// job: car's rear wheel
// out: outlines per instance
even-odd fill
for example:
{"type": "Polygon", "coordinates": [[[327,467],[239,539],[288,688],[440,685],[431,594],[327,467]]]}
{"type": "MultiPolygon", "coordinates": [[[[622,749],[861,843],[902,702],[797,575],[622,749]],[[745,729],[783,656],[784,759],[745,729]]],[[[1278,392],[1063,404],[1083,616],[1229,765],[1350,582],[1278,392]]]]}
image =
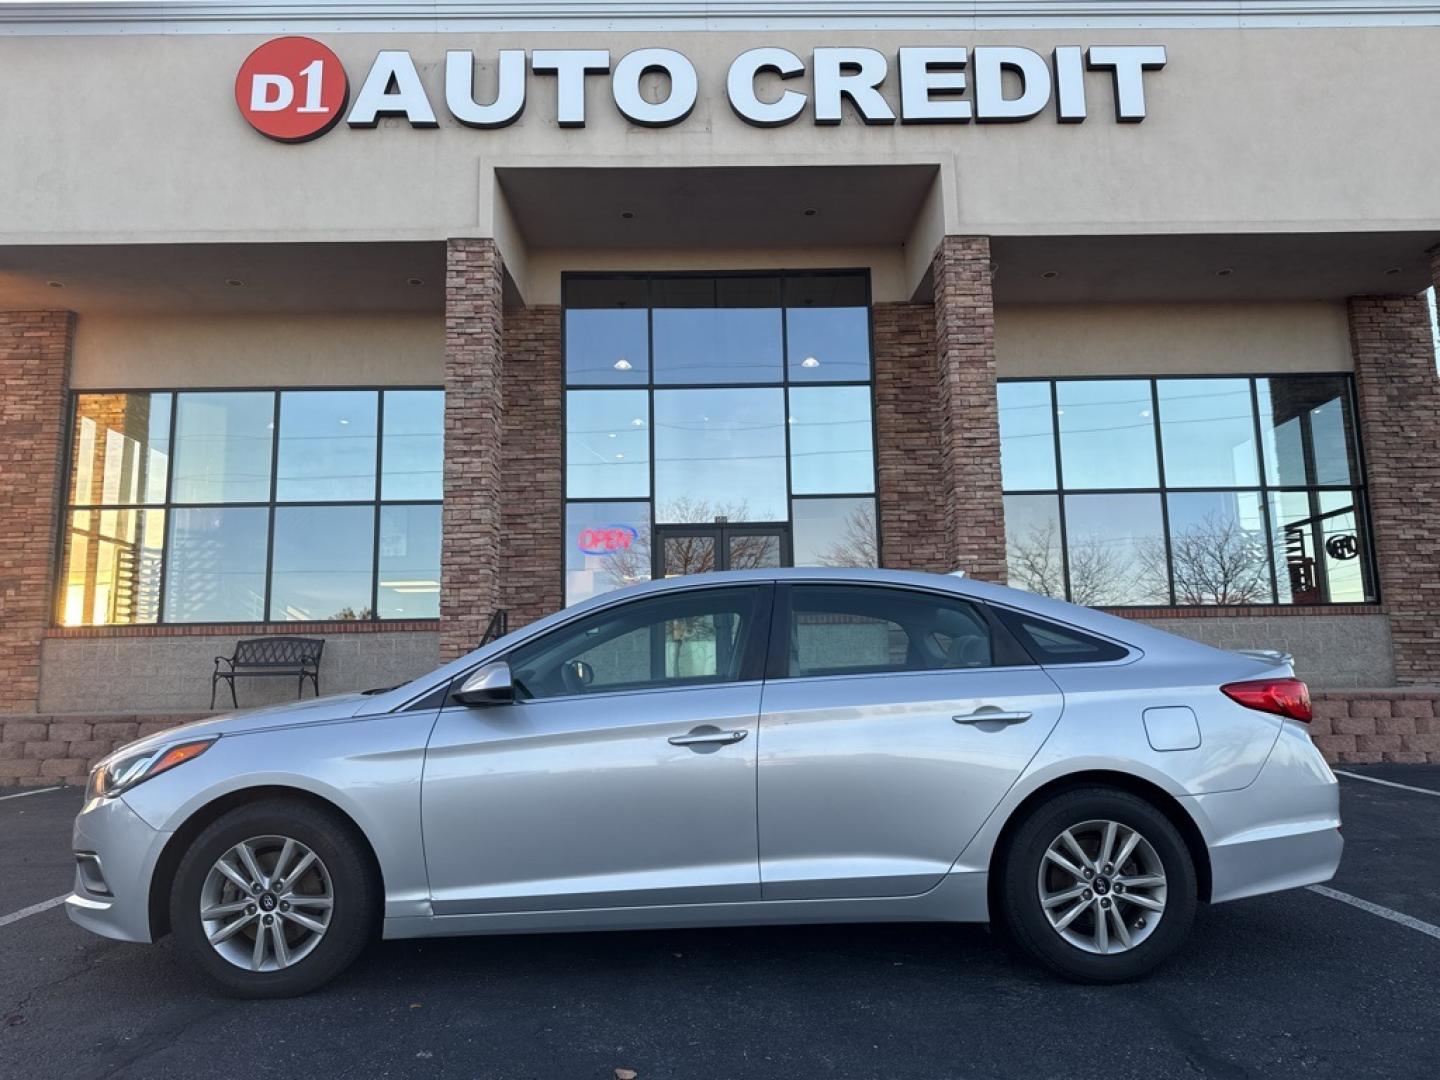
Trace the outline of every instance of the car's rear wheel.
{"type": "Polygon", "coordinates": [[[1000,866],[999,913],[1016,944],[1057,973],[1078,981],[1103,983],[1124,981],[1146,975],[1170,957],[1187,936],[1197,908],[1197,874],[1187,846],[1171,820],[1150,802],[1128,791],[1094,786],[1061,792],[1033,809],[1013,834],[1000,866]]]}
{"type": "Polygon", "coordinates": [[[370,860],[352,826],[337,815],[302,801],[273,799],[234,809],[218,817],[195,839],[180,861],[171,891],[171,924],[180,956],[228,993],[245,997],[285,997],[306,993],[335,977],[353,962],[371,938],[379,899],[370,860]]]}

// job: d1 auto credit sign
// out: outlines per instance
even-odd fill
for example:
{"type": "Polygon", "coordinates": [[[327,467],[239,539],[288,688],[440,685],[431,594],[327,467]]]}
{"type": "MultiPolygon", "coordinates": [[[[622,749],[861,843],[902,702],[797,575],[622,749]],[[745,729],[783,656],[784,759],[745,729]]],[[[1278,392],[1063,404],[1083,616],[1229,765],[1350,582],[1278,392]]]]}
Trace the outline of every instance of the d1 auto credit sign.
{"type": "Polygon", "coordinates": [[[349,84],[344,68],[335,53],[320,42],[305,37],[289,36],[271,40],[255,49],[242,64],[235,81],[235,101],[246,120],[261,133],[278,141],[296,143],[320,137],[341,119],[349,100],[349,84]]]}
{"type": "MultiPolygon", "coordinates": [[[[1048,58],[1029,48],[1005,45],[901,47],[894,55],[859,46],[813,48],[807,58],[780,47],[751,48],[732,60],[725,74],[725,96],[738,120],[756,127],[781,128],[809,115],[816,126],[841,125],[847,109],[866,125],[1025,123],[1049,112],[1059,124],[1085,123],[1105,80],[1117,123],[1139,123],[1147,117],[1146,77],[1167,65],[1163,45],[1057,45],[1048,58]]],[[[440,127],[439,100],[456,123],[476,129],[504,128],[521,118],[533,78],[555,82],[554,122],[561,128],[583,128],[587,122],[587,86],[603,79],[614,107],[632,124],[658,129],[684,123],[696,106],[703,80],[690,58],[671,48],[643,47],[616,56],[606,49],[500,49],[493,59],[494,89],[476,92],[477,57],[472,50],[446,50],[443,65],[417,65],[409,50],[379,50],[350,105],[347,77],[334,52],[311,38],[283,37],[260,46],[244,61],[235,83],[236,102],[248,122],[264,135],[285,142],[302,142],[322,135],[344,117],[350,129],[374,129],[384,118],[403,120],[416,130],[440,127]],[[642,92],[642,79],[659,74],[668,82],[667,97],[657,102],[642,92]]]]}

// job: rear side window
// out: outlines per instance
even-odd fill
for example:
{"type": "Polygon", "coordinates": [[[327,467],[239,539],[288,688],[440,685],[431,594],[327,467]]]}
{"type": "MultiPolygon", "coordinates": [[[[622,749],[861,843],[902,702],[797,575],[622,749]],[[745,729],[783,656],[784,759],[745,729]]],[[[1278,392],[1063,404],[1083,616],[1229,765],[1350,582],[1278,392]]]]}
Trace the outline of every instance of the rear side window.
{"type": "Polygon", "coordinates": [[[790,677],[804,677],[988,667],[996,664],[989,625],[979,609],[965,601],[927,593],[868,586],[796,586],[790,590],[789,632],[787,672],[790,677]]]}
{"type": "Polygon", "coordinates": [[[1001,618],[1039,664],[1045,665],[1090,663],[1120,660],[1128,655],[1128,650],[1120,645],[1086,634],[1076,629],[1015,612],[1000,611],[1001,618]]]}

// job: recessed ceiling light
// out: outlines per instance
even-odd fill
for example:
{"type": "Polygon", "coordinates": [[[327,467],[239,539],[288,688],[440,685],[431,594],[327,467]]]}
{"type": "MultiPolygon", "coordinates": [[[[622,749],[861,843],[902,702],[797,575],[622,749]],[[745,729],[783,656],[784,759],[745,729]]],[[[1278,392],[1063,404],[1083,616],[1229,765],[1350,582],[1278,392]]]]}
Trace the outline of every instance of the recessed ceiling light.
{"type": "Polygon", "coordinates": [[[631,370],[633,366],[627,359],[622,357],[623,358],[618,359],[613,366],[615,370],[626,371],[631,370]]]}
{"type": "Polygon", "coordinates": [[[624,453],[618,453],[614,455],[616,460],[624,460],[624,453]]]}
{"type": "Polygon", "coordinates": [[[49,287],[58,289],[65,287],[65,283],[58,280],[51,280],[46,283],[49,287]]]}
{"type": "Polygon", "coordinates": [[[645,426],[645,421],[640,418],[636,418],[631,421],[631,427],[640,428],[645,426]]]}
{"type": "Polygon", "coordinates": [[[803,209],[803,216],[810,217],[814,217],[818,215],[818,209],[811,207],[803,209]]]}
{"type": "Polygon", "coordinates": [[[226,285],[232,287],[243,287],[245,283],[242,280],[234,278],[224,280],[226,285]]]}
{"type": "Polygon", "coordinates": [[[1233,268],[1227,268],[1218,269],[1215,273],[1216,276],[1222,278],[1226,278],[1234,274],[1233,268]]]}
{"type": "Polygon", "coordinates": [[[617,433],[612,432],[608,434],[608,438],[613,439],[618,437],[617,433]]]}
{"type": "Polygon", "coordinates": [[[822,365],[821,364],[820,360],[813,356],[807,356],[802,362],[801,367],[810,369],[817,368],[822,365]]]}
{"type": "Polygon", "coordinates": [[[341,418],[338,423],[343,426],[348,426],[350,422],[347,418],[341,418]]]}
{"type": "Polygon", "coordinates": [[[424,285],[424,280],[419,277],[413,276],[406,279],[406,284],[413,287],[424,285]]]}
{"type": "Polygon", "coordinates": [[[1042,279],[1051,280],[1059,277],[1061,272],[1054,270],[1047,270],[1040,275],[1042,279]]]}

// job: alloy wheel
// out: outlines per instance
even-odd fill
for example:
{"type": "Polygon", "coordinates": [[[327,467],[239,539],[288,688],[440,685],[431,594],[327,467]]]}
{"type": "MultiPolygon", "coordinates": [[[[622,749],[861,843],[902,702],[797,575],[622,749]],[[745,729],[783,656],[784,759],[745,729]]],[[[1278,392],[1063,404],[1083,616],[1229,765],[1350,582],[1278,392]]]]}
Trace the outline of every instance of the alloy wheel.
{"type": "Polygon", "coordinates": [[[206,938],[217,953],[234,966],[253,972],[283,970],[301,961],[317,947],[329,927],[335,901],[330,874],[316,853],[304,844],[290,837],[268,835],[251,838],[234,845],[217,859],[207,874],[200,896],[200,917],[206,938]]]}
{"type": "Polygon", "coordinates": [[[1167,879],[1162,862],[1152,845],[1135,828],[1110,820],[1089,820],[1063,830],[1047,847],[1038,875],[1038,891],[1042,908],[1052,929],[1071,945],[1086,952],[1104,955],[1124,953],[1138,946],[1154,933],[1166,909],[1167,879]]]}

